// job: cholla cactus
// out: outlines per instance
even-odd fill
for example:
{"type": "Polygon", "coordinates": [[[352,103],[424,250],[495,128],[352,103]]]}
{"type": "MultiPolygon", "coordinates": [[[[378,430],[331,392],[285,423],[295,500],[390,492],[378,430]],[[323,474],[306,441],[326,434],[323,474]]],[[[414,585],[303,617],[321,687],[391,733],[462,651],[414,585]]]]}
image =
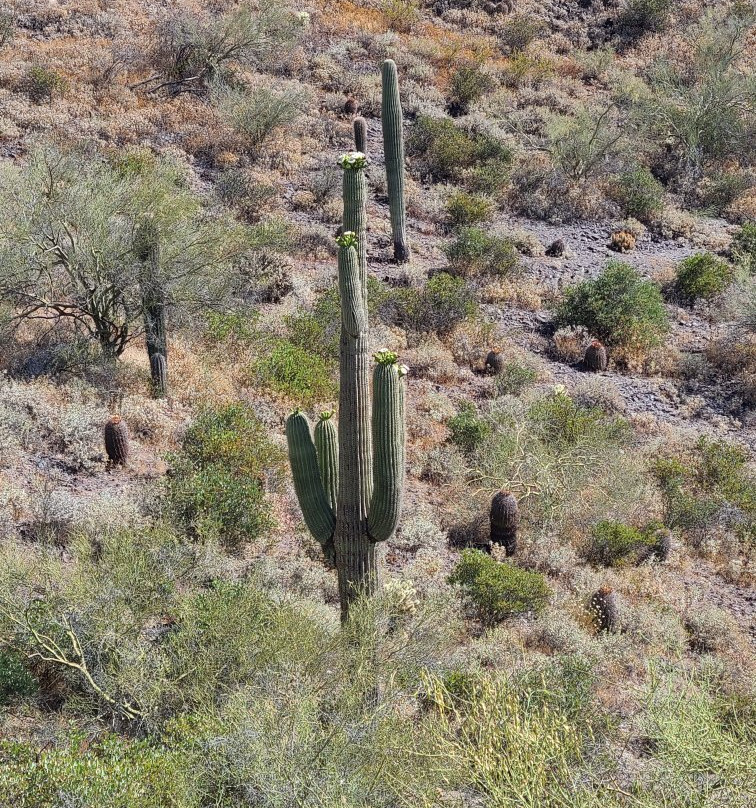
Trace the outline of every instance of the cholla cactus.
{"type": "Polygon", "coordinates": [[[365,207],[364,154],[352,153],[338,161],[344,170],[344,214],[342,235],[337,239],[339,286],[341,301],[340,381],[338,428],[334,427],[331,413],[322,414],[313,438],[306,417],[298,411],[289,416],[286,432],[295,487],[307,527],[336,565],[343,619],[347,616],[349,605],[358,595],[375,593],[378,583],[376,544],[392,536],[401,515],[405,460],[404,391],[405,368],[399,365],[396,353],[382,350],[374,355],[372,408],[370,385],[366,275],[364,259],[365,207]]]}
{"type": "Polygon", "coordinates": [[[399,90],[397,68],[395,62],[389,59],[384,61],[382,68],[382,103],[381,116],[391,223],[394,246],[394,258],[399,263],[404,263],[410,260],[410,250],[408,245],[406,229],[404,147],[403,118],[399,90]]]}
{"type": "Polygon", "coordinates": [[[636,238],[634,234],[626,230],[612,232],[610,239],[609,248],[616,252],[623,253],[631,252],[636,246],[636,238]]]}

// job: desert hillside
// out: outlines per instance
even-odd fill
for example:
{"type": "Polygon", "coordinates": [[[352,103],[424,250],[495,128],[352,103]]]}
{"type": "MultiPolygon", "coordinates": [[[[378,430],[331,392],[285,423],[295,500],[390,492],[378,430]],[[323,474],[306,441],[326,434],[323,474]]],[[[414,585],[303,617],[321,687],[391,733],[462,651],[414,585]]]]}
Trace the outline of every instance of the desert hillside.
{"type": "Polygon", "coordinates": [[[271,0],[5,0],[0,18],[0,808],[746,808],[756,802],[756,284],[756,7],[748,0],[310,0],[300,3],[271,0]]]}

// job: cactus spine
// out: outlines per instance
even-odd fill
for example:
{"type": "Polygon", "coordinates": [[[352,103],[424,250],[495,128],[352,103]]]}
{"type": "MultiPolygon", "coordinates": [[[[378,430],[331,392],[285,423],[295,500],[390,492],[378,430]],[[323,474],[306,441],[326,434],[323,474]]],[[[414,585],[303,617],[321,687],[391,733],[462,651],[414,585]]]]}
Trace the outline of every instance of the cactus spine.
{"type": "Polygon", "coordinates": [[[361,116],[355,118],[353,122],[353,126],[355,150],[364,154],[367,155],[367,128],[365,119],[361,116]]]}
{"type": "Polygon", "coordinates": [[[297,411],[287,420],[287,437],[295,487],[307,526],[336,565],[343,619],[347,616],[349,605],[359,594],[373,595],[378,585],[376,543],[392,536],[400,516],[404,474],[404,369],[399,367],[396,354],[386,351],[378,352],[373,377],[375,401],[371,409],[365,251],[365,207],[364,154],[352,153],[339,160],[344,172],[344,202],[343,235],[339,237],[338,265],[341,312],[339,416],[337,429],[328,413],[321,415],[313,441],[306,418],[297,411]],[[373,442],[377,449],[373,458],[373,442]]]}
{"type": "Polygon", "coordinates": [[[397,67],[393,60],[384,60],[382,68],[382,106],[381,115],[391,222],[394,245],[394,259],[401,264],[410,260],[410,254],[406,231],[404,157],[403,118],[399,91],[397,67]]]}

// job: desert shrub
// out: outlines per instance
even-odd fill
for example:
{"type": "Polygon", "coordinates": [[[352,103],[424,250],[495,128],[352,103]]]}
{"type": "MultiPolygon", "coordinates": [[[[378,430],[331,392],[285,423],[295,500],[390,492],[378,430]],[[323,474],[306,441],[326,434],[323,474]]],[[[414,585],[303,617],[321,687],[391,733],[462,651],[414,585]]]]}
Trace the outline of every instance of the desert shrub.
{"type": "Polygon", "coordinates": [[[618,28],[620,35],[634,40],[649,32],[662,30],[666,25],[673,7],[673,0],[626,0],[623,8],[618,19],[618,28]]]}
{"type": "Polygon", "coordinates": [[[523,14],[517,14],[507,18],[501,30],[499,37],[503,45],[512,53],[518,53],[525,50],[532,41],[536,39],[543,30],[544,26],[542,21],[534,17],[523,14]]]}
{"type": "Polygon", "coordinates": [[[16,652],[0,649],[0,706],[4,706],[16,698],[32,694],[36,688],[36,682],[24,665],[20,656],[16,652]]]}
{"type": "Polygon", "coordinates": [[[64,76],[57,71],[40,65],[33,65],[27,71],[22,83],[23,89],[34,103],[51,102],[54,96],[63,93],[67,85],[64,76]]]}
{"type": "Polygon", "coordinates": [[[474,63],[466,63],[457,67],[451,75],[449,93],[449,111],[453,116],[467,114],[470,106],[493,88],[494,83],[491,77],[483,71],[480,64],[474,63]]]}
{"type": "Polygon", "coordinates": [[[733,239],[732,251],[733,257],[738,264],[742,266],[748,271],[752,273],[756,273],[756,223],[749,222],[744,224],[733,239]]]}
{"type": "Polygon", "coordinates": [[[455,191],[448,199],[445,206],[449,223],[452,228],[469,227],[480,223],[489,221],[493,213],[493,206],[490,200],[482,196],[461,191],[455,191]]]}
{"type": "Polygon", "coordinates": [[[277,197],[278,191],[275,185],[257,181],[242,170],[238,169],[228,169],[219,174],[215,187],[216,191],[223,202],[239,209],[248,221],[258,220],[261,215],[277,197]]]}
{"type": "Polygon", "coordinates": [[[635,528],[625,524],[608,520],[602,520],[593,526],[587,541],[583,549],[583,555],[589,562],[606,566],[616,566],[626,563],[639,560],[654,544],[651,536],[635,528]]]}
{"type": "Polygon", "coordinates": [[[486,438],[490,430],[489,424],[478,416],[475,405],[466,401],[460,408],[458,413],[446,422],[450,432],[450,441],[457,446],[464,452],[470,452],[476,449],[486,438]]]}
{"type": "Polygon", "coordinates": [[[215,91],[214,100],[220,111],[237,133],[242,136],[252,152],[258,151],[278,130],[291,127],[302,115],[308,104],[309,96],[303,89],[295,87],[278,90],[267,87],[258,87],[248,92],[222,87],[215,91]]]}
{"type": "Polygon", "coordinates": [[[491,135],[481,132],[469,131],[458,126],[451,118],[441,117],[420,116],[412,128],[407,145],[409,154],[417,158],[422,172],[436,181],[451,180],[462,180],[481,191],[495,192],[506,179],[512,159],[511,149],[491,135]]]}
{"type": "Polygon", "coordinates": [[[489,275],[504,276],[515,274],[519,268],[518,254],[511,240],[505,237],[487,233],[482,229],[474,227],[464,227],[457,235],[454,241],[445,247],[444,251],[452,268],[459,274],[465,276],[489,275]]]}
{"type": "Polygon", "coordinates": [[[463,551],[461,557],[448,579],[449,583],[459,585],[482,619],[487,622],[497,621],[507,617],[528,612],[539,613],[545,608],[551,593],[545,579],[541,574],[527,571],[507,563],[500,563],[490,556],[478,550],[467,549],[463,551]]]}
{"type": "Polygon", "coordinates": [[[702,438],[690,452],[680,455],[662,456],[653,462],[652,471],[663,497],[666,523],[690,532],[695,538],[704,535],[718,523],[722,523],[746,541],[752,541],[756,533],[756,480],[748,465],[748,455],[741,447],[722,441],[712,441],[702,438]]]}
{"type": "Polygon", "coordinates": [[[405,32],[410,31],[418,22],[420,18],[420,5],[419,0],[382,0],[380,7],[386,21],[388,27],[396,31],[405,32]]]}
{"type": "Polygon", "coordinates": [[[186,432],[180,450],[170,457],[172,472],[166,483],[166,495],[170,511],[198,537],[217,537],[228,549],[236,549],[245,541],[254,540],[272,526],[272,510],[265,493],[268,480],[275,477],[281,463],[281,453],[270,440],[267,429],[261,424],[250,407],[240,404],[231,404],[216,410],[208,409],[201,412],[186,432]]]}
{"type": "Polygon", "coordinates": [[[460,323],[474,315],[477,311],[474,295],[464,278],[455,277],[447,273],[438,273],[430,278],[422,289],[398,289],[387,303],[387,308],[394,310],[389,318],[405,328],[422,333],[426,332],[448,334],[460,323]]]}
{"type": "Polygon", "coordinates": [[[576,115],[556,117],[550,125],[548,135],[549,151],[555,164],[573,181],[578,181],[604,174],[616,159],[620,150],[620,143],[624,136],[623,129],[617,124],[614,106],[610,105],[603,109],[586,109],[579,111],[576,115]]]}
{"type": "Polygon", "coordinates": [[[500,373],[495,377],[493,382],[495,395],[511,395],[516,396],[520,394],[523,390],[536,382],[539,375],[537,370],[532,367],[513,360],[505,363],[500,373]]]}
{"type": "Polygon", "coordinates": [[[699,253],[682,261],[679,265],[676,272],[676,290],[685,300],[691,303],[700,298],[709,300],[721,294],[731,281],[733,276],[732,268],[727,261],[718,258],[710,253],[699,253]]]}
{"type": "Polygon", "coordinates": [[[12,40],[15,35],[16,26],[17,22],[15,14],[9,11],[2,11],[0,14],[0,49],[12,41],[12,40]]]}
{"type": "Polygon", "coordinates": [[[582,326],[607,345],[641,353],[660,343],[662,335],[668,330],[668,318],[660,291],[656,285],[643,279],[630,265],[617,261],[610,261],[597,279],[584,281],[567,289],[564,300],[557,309],[557,320],[561,326],[582,326]]]}
{"type": "Polygon", "coordinates": [[[287,339],[272,339],[267,347],[253,364],[252,373],[258,384],[291,400],[305,406],[313,403],[330,401],[335,397],[336,387],[333,376],[334,367],[333,363],[307,348],[302,347],[287,339]]]}
{"type": "Polygon", "coordinates": [[[625,214],[641,221],[646,222],[662,207],[663,187],[645,166],[639,166],[634,169],[623,173],[616,178],[611,185],[612,196],[622,207],[625,214]]]}

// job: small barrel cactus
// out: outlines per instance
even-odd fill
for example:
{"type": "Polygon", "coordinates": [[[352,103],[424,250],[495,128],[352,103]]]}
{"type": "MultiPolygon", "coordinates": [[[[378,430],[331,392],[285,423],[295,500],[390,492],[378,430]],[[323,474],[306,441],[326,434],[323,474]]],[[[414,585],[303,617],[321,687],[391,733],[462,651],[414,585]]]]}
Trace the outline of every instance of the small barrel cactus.
{"type": "Polygon", "coordinates": [[[632,251],[636,246],[636,238],[634,234],[625,230],[621,230],[612,233],[610,239],[609,248],[615,252],[624,253],[632,251]]]}
{"type": "Polygon", "coordinates": [[[365,119],[362,116],[354,118],[353,125],[355,150],[366,155],[367,155],[367,127],[365,119]]]}
{"type": "Polygon", "coordinates": [[[608,355],[605,347],[599,340],[593,340],[586,350],[584,357],[584,366],[587,370],[595,372],[601,372],[606,371],[608,364],[608,355]]]}
{"type": "Polygon", "coordinates": [[[617,629],[618,621],[618,608],[616,595],[611,587],[604,585],[592,595],[589,606],[589,610],[598,631],[606,631],[611,632],[617,629]]]}
{"type": "Polygon", "coordinates": [[[120,415],[113,415],[105,425],[104,434],[105,449],[109,462],[113,465],[125,465],[128,459],[130,447],[129,444],[129,437],[127,425],[120,415]]]}
{"type": "Polygon", "coordinates": [[[165,357],[160,353],[155,353],[150,358],[150,366],[153,394],[155,398],[163,398],[167,397],[167,365],[165,357]]]}
{"type": "Polygon", "coordinates": [[[503,489],[494,495],[490,509],[490,520],[491,542],[503,546],[508,557],[516,553],[517,543],[517,534],[519,523],[519,509],[517,501],[513,494],[503,489]]]}
{"type": "Polygon", "coordinates": [[[485,366],[486,371],[494,375],[498,375],[503,371],[504,365],[504,359],[501,351],[497,349],[493,349],[486,355],[485,366]]]}

